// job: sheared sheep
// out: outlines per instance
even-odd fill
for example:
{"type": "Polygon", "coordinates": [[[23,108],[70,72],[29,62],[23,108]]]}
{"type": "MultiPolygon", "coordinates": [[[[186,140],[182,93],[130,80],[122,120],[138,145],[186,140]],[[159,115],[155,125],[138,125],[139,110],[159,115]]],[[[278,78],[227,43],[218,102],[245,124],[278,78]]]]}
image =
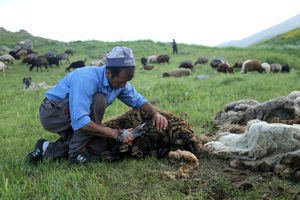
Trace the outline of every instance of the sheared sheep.
{"type": "Polygon", "coordinates": [[[167,77],[171,76],[178,77],[191,75],[191,71],[189,69],[181,68],[177,68],[179,69],[175,69],[169,72],[167,72],[163,73],[163,77],[167,77]]]}
{"type": "Polygon", "coordinates": [[[5,78],[6,74],[6,65],[2,62],[0,60],[0,71],[3,71],[3,75],[5,78]]]}

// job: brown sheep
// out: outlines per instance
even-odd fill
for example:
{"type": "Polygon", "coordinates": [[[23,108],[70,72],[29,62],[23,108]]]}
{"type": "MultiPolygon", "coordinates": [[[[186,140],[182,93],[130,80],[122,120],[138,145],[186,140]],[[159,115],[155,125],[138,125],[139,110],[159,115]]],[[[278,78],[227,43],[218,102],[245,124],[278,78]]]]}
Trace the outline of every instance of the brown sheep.
{"type": "Polygon", "coordinates": [[[227,63],[222,63],[218,65],[216,69],[217,73],[218,72],[228,73],[226,72],[230,73],[234,73],[234,68],[229,66],[229,64],[227,63]]]}
{"type": "Polygon", "coordinates": [[[167,55],[160,55],[157,59],[157,64],[165,62],[169,62],[167,63],[169,64],[170,57],[167,55]]]}
{"type": "Polygon", "coordinates": [[[2,62],[0,60],[0,71],[3,71],[3,75],[5,78],[6,74],[6,65],[2,62]]]}
{"type": "Polygon", "coordinates": [[[167,77],[171,76],[178,77],[191,75],[191,71],[189,69],[183,68],[177,68],[179,69],[175,69],[169,72],[167,72],[163,73],[163,77],[167,77]]]}
{"type": "Polygon", "coordinates": [[[260,62],[256,60],[246,60],[243,64],[242,68],[240,73],[245,73],[253,71],[258,71],[260,73],[264,72],[263,71],[262,67],[260,62]]]}
{"type": "Polygon", "coordinates": [[[146,70],[156,70],[158,69],[154,66],[150,66],[144,65],[146,66],[142,66],[138,69],[143,70],[143,69],[146,70]]]}

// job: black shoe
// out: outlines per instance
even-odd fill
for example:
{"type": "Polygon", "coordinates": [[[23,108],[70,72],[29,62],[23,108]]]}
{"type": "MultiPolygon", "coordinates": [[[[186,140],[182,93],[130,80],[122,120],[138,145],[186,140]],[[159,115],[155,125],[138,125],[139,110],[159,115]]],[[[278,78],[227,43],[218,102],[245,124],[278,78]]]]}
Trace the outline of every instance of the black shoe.
{"type": "Polygon", "coordinates": [[[80,153],[73,155],[72,154],[69,158],[69,161],[73,164],[86,164],[99,161],[101,160],[101,157],[93,154],[93,153],[86,151],[81,153],[80,153]]]}
{"type": "Polygon", "coordinates": [[[43,157],[43,143],[48,140],[43,139],[39,139],[41,140],[38,140],[35,146],[35,147],[34,151],[28,154],[26,158],[28,162],[36,164],[37,163],[42,161],[43,157]]]}

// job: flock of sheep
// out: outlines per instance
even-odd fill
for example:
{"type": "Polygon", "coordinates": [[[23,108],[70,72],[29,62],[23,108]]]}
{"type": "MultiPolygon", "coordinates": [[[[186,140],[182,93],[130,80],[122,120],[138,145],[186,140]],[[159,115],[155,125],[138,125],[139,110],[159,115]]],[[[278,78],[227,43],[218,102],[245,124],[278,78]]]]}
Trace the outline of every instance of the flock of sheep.
{"type": "MultiPolygon", "coordinates": [[[[213,59],[210,63],[211,67],[217,71],[215,72],[230,73],[234,73],[234,68],[241,68],[240,73],[245,73],[254,71],[258,71],[260,73],[270,73],[268,72],[278,73],[276,72],[286,73],[290,72],[290,68],[288,64],[281,65],[277,63],[269,64],[265,62],[261,64],[259,61],[252,59],[247,60],[244,62],[237,62],[231,67],[224,57],[218,57],[213,59]]],[[[195,66],[198,64],[206,64],[208,61],[207,57],[201,55],[194,63],[190,60],[186,60],[181,62],[177,69],[171,70],[173,71],[163,73],[163,77],[173,76],[175,77],[186,76],[191,74],[191,72],[195,72],[195,66]],[[191,70],[185,70],[189,68],[191,70]]],[[[147,60],[144,56],[141,59],[142,66],[141,69],[151,70],[156,67],[147,65],[147,63],[156,63],[158,64],[164,62],[169,62],[170,57],[167,55],[150,55],[147,60]]]]}
{"type": "MultiPolygon", "coordinates": [[[[62,61],[65,60],[65,64],[69,63],[71,65],[65,69],[70,72],[71,67],[74,69],[86,66],[86,60],[80,60],[70,63],[69,56],[73,55],[73,51],[69,49],[62,53],[56,54],[56,51],[49,51],[42,55],[40,55],[36,52],[31,49],[24,49],[22,48],[15,51],[10,51],[9,54],[0,55],[0,71],[3,71],[3,75],[6,76],[6,65],[13,65],[15,60],[23,58],[21,62],[29,66],[30,64],[29,70],[33,70],[35,66],[38,72],[39,67],[42,72],[42,66],[48,71],[48,66],[56,65],[59,66],[62,61]]],[[[259,73],[280,72],[290,72],[290,68],[288,64],[281,65],[277,63],[269,64],[265,62],[261,63],[256,60],[247,60],[244,62],[237,62],[231,67],[224,57],[218,57],[211,60],[210,64],[217,72],[228,73],[234,73],[236,67],[241,69],[240,73],[245,73],[254,71],[258,71],[259,73]]],[[[190,60],[186,60],[181,62],[177,69],[173,69],[172,71],[166,72],[163,73],[163,77],[167,77],[171,76],[178,77],[191,75],[195,70],[195,66],[198,64],[204,64],[208,63],[208,58],[204,56],[200,56],[194,63],[190,60]]],[[[149,58],[142,57],[141,60],[142,65],[139,69],[150,70],[156,70],[157,68],[152,65],[147,65],[147,63],[159,64],[165,62],[170,63],[170,55],[162,55],[156,54],[148,57],[149,58]]],[[[89,66],[101,66],[105,64],[105,60],[106,52],[99,59],[91,62],[89,66]]]]}

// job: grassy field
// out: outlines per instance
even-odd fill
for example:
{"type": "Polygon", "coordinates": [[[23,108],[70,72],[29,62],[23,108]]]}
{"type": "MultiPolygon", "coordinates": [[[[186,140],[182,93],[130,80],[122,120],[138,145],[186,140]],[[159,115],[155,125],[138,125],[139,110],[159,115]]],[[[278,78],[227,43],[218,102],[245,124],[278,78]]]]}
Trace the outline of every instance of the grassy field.
{"type": "MultiPolygon", "coordinates": [[[[45,90],[23,91],[22,78],[30,76],[36,84],[44,81],[49,85],[54,85],[66,74],[65,69],[69,64],[64,64],[58,68],[53,66],[49,72],[41,72],[31,71],[20,61],[16,61],[12,70],[8,70],[7,78],[0,76],[0,172],[0,199],[265,199],[291,199],[296,198],[300,185],[268,173],[262,174],[245,171],[242,175],[223,171],[229,164],[225,161],[213,158],[200,158],[200,168],[192,173],[190,179],[180,179],[173,181],[162,177],[163,170],[176,171],[180,165],[169,163],[167,159],[158,160],[154,157],[148,157],[144,159],[127,159],[113,163],[103,162],[93,164],[86,166],[78,166],[70,165],[67,161],[51,162],[47,161],[37,166],[33,166],[25,162],[25,155],[32,150],[38,138],[44,138],[52,141],[56,140],[58,136],[43,129],[39,121],[38,108],[44,97],[45,90]],[[243,190],[238,185],[245,181],[252,183],[254,187],[248,190],[243,190]]],[[[148,41],[116,42],[112,43],[96,41],[83,42],[79,41],[68,44],[40,39],[36,39],[34,43],[36,51],[42,54],[49,50],[55,50],[59,53],[67,49],[73,49],[75,54],[71,57],[71,61],[87,58],[87,64],[96,59],[105,51],[109,51],[116,45],[131,47],[138,63],[135,76],[131,83],[139,93],[143,95],[158,108],[172,112],[190,122],[197,136],[206,135],[214,132],[211,126],[201,127],[206,123],[210,124],[216,113],[221,110],[226,103],[243,99],[254,99],[262,103],[272,98],[286,96],[291,92],[300,88],[300,58],[297,49],[284,49],[248,48],[243,49],[235,48],[212,48],[201,46],[179,44],[179,55],[171,55],[172,48],[164,43],[148,41]],[[282,64],[289,63],[292,69],[290,74],[261,74],[257,73],[239,74],[218,74],[208,65],[196,65],[196,71],[192,76],[181,78],[162,78],[162,73],[178,67],[179,63],[184,60],[190,60],[194,61],[200,56],[207,56],[210,62],[213,57],[223,56],[232,64],[254,57],[262,62],[267,60],[277,62],[282,64]],[[172,63],[156,65],[158,71],[142,71],[138,69],[140,57],[155,54],[170,54],[172,63]],[[197,80],[196,76],[201,74],[210,76],[205,80],[197,80]]],[[[105,120],[121,114],[130,109],[117,100],[106,110],[105,120]]]]}

